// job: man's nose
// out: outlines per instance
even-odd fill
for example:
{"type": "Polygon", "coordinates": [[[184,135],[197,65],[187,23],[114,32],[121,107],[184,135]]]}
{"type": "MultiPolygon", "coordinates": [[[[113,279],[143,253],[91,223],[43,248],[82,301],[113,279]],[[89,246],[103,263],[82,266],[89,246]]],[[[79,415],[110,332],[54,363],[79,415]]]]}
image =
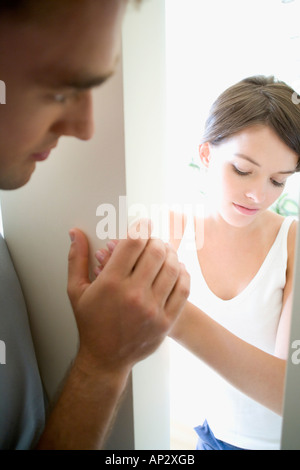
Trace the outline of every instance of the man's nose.
{"type": "Polygon", "coordinates": [[[94,133],[93,107],[92,96],[92,91],[87,91],[80,94],[66,112],[52,127],[53,132],[60,136],[73,136],[78,138],[81,140],[90,140],[94,133]]]}

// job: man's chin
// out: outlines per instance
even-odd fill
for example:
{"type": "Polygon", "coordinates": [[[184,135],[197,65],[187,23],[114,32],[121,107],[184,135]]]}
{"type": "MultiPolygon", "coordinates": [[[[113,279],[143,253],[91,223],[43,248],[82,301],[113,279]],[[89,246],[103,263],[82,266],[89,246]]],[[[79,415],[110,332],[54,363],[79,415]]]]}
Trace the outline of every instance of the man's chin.
{"type": "Polygon", "coordinates": [[[31,178],[33,171],[31,171],[28,175],[23,174],[20,176],[2,177],[0,177],[0,190],[15,190],[20,188],[24,186],[28,183],[31,178]]]}

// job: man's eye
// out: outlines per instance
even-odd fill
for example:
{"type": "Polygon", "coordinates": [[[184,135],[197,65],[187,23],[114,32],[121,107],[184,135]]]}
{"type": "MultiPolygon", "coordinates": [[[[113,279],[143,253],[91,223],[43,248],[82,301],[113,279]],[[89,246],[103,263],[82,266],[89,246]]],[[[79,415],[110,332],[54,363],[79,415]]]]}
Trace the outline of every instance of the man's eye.
{"type": "Polygon", "coordinates": [[[54,94],[53,97],[54,101],[60,103],[64,103],[67,99],[66,95],[58,93],[56,94],[54,94]]]}

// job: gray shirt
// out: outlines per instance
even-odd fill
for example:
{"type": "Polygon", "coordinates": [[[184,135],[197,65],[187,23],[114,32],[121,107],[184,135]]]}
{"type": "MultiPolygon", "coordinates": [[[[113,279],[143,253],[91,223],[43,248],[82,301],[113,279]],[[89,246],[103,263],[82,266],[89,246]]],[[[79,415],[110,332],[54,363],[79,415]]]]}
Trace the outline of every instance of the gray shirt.
{"type": "Polygon", "coordinates": [[[44,426],[45,420],[45,406],[43,389],[35,355],[24,298],[6,243],[0,234],[0,449],[29,449],[34,446],[44,426]]]}

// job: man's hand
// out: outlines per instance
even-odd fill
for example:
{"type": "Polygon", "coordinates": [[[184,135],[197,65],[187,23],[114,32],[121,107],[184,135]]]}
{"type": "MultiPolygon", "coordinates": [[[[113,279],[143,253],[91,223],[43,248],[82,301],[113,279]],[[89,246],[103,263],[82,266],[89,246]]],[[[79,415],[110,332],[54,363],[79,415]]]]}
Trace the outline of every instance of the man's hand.
{"type": "Polygon", "coordinates": [[[69,270],[68,291],[79,330],[80,342],[79,354],[88,366],[107,372],[130,371],[133,365],[153,352],[161,343],[171,328],[183,308],[189,293],[189,276],[182,265],[178,261],[176,251],[158,239],[151,239],[151,228],[149,223],[147,236],[134,239],[130,237],[117,243],[101,275],[91,282],[88,273],[89,252],[87,239],[83,233],[77,229],[73,229],[70,233],[73,239],[69,255],[69,270]]]}
{"type": "Polygon", "coordinates": [[[189,277],[185,270],[178,262],[176,253],[162,242],[150,238],[151,229],[149,224],[147,236],[139,238],[129,238],[116,243],[101,275],[91,282],[89,278],[89,253],[88,242],[84,234],[78,229],[72,229],[70,233],[72,241],[69,254],[68,292],[79,330],[80,346],[59,398],[47,422],[46,428],[36,448],[43,449],[102,449],[116,413],[116,409],[125,388],[129,374],[133,365],[153,352],[163,340],[171,328],[184,306],[189,292],[189,277]]]}

